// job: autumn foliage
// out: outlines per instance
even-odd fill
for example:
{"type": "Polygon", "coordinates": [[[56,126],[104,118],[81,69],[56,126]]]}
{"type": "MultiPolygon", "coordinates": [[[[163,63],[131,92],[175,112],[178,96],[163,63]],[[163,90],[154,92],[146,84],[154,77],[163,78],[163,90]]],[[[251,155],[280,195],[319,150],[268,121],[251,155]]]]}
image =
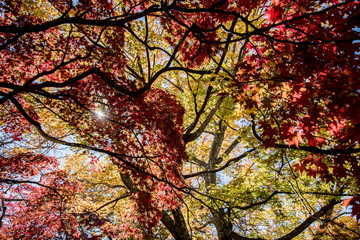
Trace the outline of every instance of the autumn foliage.
{"type": "MultiPolygon", "coordinates": [[[[270,152],[275,156],[271,161],[280,177],[285,164],[289,175],[321,182],[325,186],[341,186],[336,200],[329,200],[300,225],[277,239],[291,239],[307,229],[311,223],[329,213],[341,201],[358,221],[360,217],[360,168],[359,155],[360,128],[359,1],[318,0],[314,1],[303,0],[243,1],[220,0],[174,1],[100,0],[58,1],[6,0],[0,3],[0,110],[0,187],[1,209],[0,213],[1,239],[47,239],[160,238],[163,226],[176,239],[192,239],[192,230],[185,218],[184,211],[208,215],[212,230],[219,239],[253,239],[255,232],[239,231],[243,220],[236,220],[242,211],[267,203],[279,194],[294,194],[266,186],[268,198],[241,190],[250,199],[239,205],[231,194],[222,198],[227,189],[213,194],[220,182],[218,172],[228,168],[234,180],[228,182],[236,190],[249,175],[242,169],[254,163],[271,165],[261,159],[270,152]],[[73,156],[63,159],[43,149],[62,149],[63,154],[73,156]],[[211,160],[207,163],[195,156],[201,150],[211,160]],[[231,153],[241,143],[244,152],[236,157],[231,153]],[[114,208],[126,198],[127,208],[120,211],[114,208]],[[100,196],[96,184],[107,186],[107,192],[100,196]],[[191,208],[188,203],[195,200],[201,205],[191,208]],[[102,181],[86,178],[96,174],[102,181]],[[241,166],[229,167],[246,158],[241,166]],[[222,146],[225,138],[234,142],[222,146]],[[89,162],[90,170],[80,166],[89,162]],[[195,162],[197,173],[189,166],[195,162]],[[294,161],[284,162],[291,155],[294,161]],[[205,205],[208,213],[202,212],[205,205]],[[109,206],[108,212],[101,212],[109,206]],[[196,177],[196,181],[187,180],[196,177]]],[[[207,236],[200,228],[196,228],[200,235],[207,236]]]]}

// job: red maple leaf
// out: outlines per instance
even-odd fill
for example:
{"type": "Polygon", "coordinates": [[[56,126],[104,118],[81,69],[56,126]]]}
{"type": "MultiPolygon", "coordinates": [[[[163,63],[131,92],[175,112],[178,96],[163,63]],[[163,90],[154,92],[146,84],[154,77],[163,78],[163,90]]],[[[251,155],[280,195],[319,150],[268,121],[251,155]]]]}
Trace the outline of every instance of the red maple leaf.
{"type": "Polygon", "coordinates": [[[284,9],[279,5],[274,5],[276,6],[268,7],[267,10],[268,10],[266,14],[266,15],[271,22],[276,22],[277,20],[281,20],[284,13],[284,9]]]}

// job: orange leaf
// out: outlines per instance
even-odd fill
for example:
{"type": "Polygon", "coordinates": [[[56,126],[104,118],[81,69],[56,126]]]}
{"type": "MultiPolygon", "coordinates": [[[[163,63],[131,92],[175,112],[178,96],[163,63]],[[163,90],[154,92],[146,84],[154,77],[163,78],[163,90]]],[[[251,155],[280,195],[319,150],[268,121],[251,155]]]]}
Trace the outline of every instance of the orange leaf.
{"type": "Polygon", "coordinates": [[[353,197],[348,199],[343,200],[342,206],[348,207],[348,206],[353,199],[353,197]]]}

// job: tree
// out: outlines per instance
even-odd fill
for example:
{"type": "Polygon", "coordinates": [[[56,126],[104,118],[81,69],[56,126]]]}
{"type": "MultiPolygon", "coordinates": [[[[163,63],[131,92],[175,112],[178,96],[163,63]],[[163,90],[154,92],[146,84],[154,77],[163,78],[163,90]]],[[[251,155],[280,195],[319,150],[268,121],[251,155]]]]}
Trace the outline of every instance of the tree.
{"type": "Polygon", "coordinates": [[[347,1],[241,1],[215,0],[209,1],[101,0],[57,1],[9,0],[1,2],[0,51],[2,63],[0,67],[1,141],[0,172],[2,237],[6,239],[29,239],[35,236],[39,239],[216,239],[287,239],[320,236],[357,238],[360,234],[356,229],[358,223],[346,224],[346,214],[360,218],[359,187],[360,183],[359,144],[360,105],[359,56],[359,1],[347,1]],[[54,158],[48,148],[58,152],[54,158]],[[62,153],[69,156],[62,158],[59,152],[62,145],[62,153]]]}

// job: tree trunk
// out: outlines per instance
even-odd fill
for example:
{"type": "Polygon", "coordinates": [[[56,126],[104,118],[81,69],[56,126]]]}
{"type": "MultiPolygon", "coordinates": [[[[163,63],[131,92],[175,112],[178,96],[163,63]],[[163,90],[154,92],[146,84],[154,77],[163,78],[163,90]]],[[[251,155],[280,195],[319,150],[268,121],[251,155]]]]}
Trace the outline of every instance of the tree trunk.
{"type": "Polygon", "coordinates": [[[166,211],[162,211],[162,217],[161,221],[169,231],[174,238],[176,240],[191,240],[190,234],[189,234],[184,217],[179,207],[176,209],[171,211],[174,218],[174,219],[170,217],[170,216],[166,211]]]}

